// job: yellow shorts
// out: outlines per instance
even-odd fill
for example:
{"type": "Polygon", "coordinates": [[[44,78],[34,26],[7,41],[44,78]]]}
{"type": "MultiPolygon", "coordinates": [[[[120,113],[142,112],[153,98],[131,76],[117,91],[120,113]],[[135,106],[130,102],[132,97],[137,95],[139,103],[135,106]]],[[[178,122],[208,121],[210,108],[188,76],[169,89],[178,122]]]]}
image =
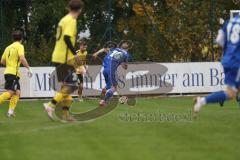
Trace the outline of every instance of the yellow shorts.
{"type": "Polygon", "coordinates": [[[76,70],[76,74],[82,74],[86,72],[86,70],[84,66],[79,66],[74,70],[76,70]]]}

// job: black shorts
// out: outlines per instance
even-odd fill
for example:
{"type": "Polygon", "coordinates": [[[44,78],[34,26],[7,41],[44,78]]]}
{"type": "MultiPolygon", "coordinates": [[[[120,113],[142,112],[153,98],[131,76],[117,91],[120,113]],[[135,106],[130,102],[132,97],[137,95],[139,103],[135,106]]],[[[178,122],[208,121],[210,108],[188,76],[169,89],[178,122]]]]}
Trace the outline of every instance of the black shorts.
{"type": "Polygon", "coordinates": [[[15,75],[10,74],[6,74],[4,75],[5,81],[5,88],[6,90],[10,90],[15,92],[16,90],[20,90],[20,85],[19,80],[20,78],[15,75]]]}
{"type": "Polygon", "coordinates": [[[79,82],[82,83],[83,83],[83,75],[81,74],[77,74],[79,82]]]}
{"type": "Polygon", "coordinates": [[[66,64],[62,64],[54,63],[54,64],[56,68],[56,71],[55,69],[57,76],[58,82],[68,83],[73,84],[71,83],[75,83],[77,82],[77,78],[78,78],[75,72],[75,68],[72,66],[66,64]]]}

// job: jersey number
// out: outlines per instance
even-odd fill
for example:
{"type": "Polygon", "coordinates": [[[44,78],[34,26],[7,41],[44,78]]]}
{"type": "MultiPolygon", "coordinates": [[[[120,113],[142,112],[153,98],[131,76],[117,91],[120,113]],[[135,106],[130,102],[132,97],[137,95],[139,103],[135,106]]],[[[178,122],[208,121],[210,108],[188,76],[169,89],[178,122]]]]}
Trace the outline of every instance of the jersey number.
{"type": "Polygon", "coordinates": [[[240,39],[240,25],[238,24],[234,24],[234,25],[231,23],[229,23],[227,27],[228,37],[228,41],[229,41],[234,44],[238,43],[240,39]]]}
{"type": "Polygon", "coordinates": [[[121,59],[122,55],[122,53],[117,51],[113,51],[113,52],[110,56],[117,60],[121,59]]]}

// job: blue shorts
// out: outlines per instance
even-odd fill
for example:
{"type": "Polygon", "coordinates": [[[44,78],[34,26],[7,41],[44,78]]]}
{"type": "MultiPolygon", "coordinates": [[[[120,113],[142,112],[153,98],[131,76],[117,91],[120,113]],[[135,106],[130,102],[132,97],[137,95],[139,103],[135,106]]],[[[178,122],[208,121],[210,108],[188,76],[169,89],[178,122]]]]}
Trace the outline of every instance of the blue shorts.
{"type": "Polygon", "coordinates": [[[116,77],[117,73],[116,75],[116,70],[111,71],[109,70],[104,69],[103,71],[104,79],[105,77],[106,88],[107,90],[111,88],[113,86],[118,84],[117,79],[117,75],[116,77]]]}
{"type": "Polygon", "coordinates": [[[224,68],[225,80],[224,78],[225,85],[226,85],[234,89],[234,90],[238,90],[238,89],[240,86],[240,68],[224,68]]]}

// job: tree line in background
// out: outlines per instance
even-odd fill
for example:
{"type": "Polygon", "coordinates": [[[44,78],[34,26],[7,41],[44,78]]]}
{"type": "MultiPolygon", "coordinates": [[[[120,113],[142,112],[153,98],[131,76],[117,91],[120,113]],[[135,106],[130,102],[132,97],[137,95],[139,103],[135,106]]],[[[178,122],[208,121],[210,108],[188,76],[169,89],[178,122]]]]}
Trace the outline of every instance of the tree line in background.
{"type": "MultiPolygon", "coordinates": [[[[211,61],[212,36],[216,36],[217,31],[220,26],[218,18],[229,19],[229,10],[239,8],[240,4],[236,4],[232,1],[220,0],[130,0],[86,0],[86,5],[84,14],[78,21],[78,27],[79,33],[88,30],[90,31],[89,42],[89,54],[102,46],[108,40],[120,41],[122,39],[129,39],[134,42],[134,46],[131,51],[135,61],[140,61],[175,62],[198,61],[211,61]]],[[[25,42],[26,54],[32,65],[49,65],[50,60],[55,41],[55,34],[58,21],[67,13],[66,6],[69,0],[1,0],[1,13],[0,17],[1,27],[0,42],[1,52],[11,41],[11,32],[16,28],[21,28],[25,34],[25,42]]],[[[221,49],[213,45],[216,61],[221,55],[221,49]]]]}

